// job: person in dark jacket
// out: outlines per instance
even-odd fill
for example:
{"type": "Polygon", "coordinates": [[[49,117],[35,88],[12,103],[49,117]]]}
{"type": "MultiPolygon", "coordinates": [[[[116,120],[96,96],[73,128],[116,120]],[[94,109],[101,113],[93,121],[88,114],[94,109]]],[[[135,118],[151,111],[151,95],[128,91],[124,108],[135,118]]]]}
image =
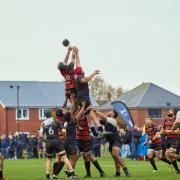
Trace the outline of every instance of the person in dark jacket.
{"type": "Polygon", "coordinates": [[[130,145],[132,140],[132,135],[129,129],[127,128],[126,127],[124,134],[121,135],[122,146],[121,149],[121,157],[124,158],[125,158],[131,155],[130,149],[130,145]]]}
{"type": "Polygon", "coordinates": [[[5,135],[7,134],[2,134],[1,139],[1,151],[4,158],[4,159],[8,159],[9,157],[9,140],[7,136],[5,135]]]}
{"type": "Polygon", "coordinates": [[[17,144],[16,139],[13,135],[9,135],[9,158],[11,159],[15,159],[15,156],[17,144]]]}
{"type": "Polygon", "coordinates": [[[134,129],[135,130],[130,133],[132,133],[132,137],[131,150],[131,159],[132,161],[135,157],[136,161],[138,159],[139,147],[140,143],[140,139],[142,135],[142,131],[138,128],[137,124],[135,124],[134,129]]]}

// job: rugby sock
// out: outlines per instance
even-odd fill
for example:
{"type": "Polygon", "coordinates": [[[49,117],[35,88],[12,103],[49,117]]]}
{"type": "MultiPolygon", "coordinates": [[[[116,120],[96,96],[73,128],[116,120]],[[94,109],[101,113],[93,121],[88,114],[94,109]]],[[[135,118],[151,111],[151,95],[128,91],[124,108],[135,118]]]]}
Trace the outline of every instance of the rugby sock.
{"type": "Polygon", "coordinates": [[[173,162],[172,160],[172,164],[176,171],[180,171],[178,167],[177,162],[175,159],[173,162]]]}
{"type": "Polygon", "coordinates": [[[155,163],[154,158],[150,158],[149,160],[154,170],[157,170],[156,164],[155,163]]]}
{"type": "Polygon", "coordinates": [[[131,176],[129,171],[127,167],[124,167],[123,170],[126,176],[131,176]]]}
{"type": "Polygon", "coordinates": [[[75,172],[73,171],[69,171],[69,176],[75,176],[75,172]]]}
{"type": "Polygon", "coordinates": [[[170,165],[172,164],[169,160],[164,157],[163,157],[159,160],[163,160],[161,161],[165,162],[170,165]]]}
{"type": "MultiPolygon", "coordinates": [[[[55,172],[53,171],[55,175],[58,175],[61,171],[64,166],[65,163],[61,161],[60,161],[57,166],[55,172]]],[[[54,166],[53,169],[54,171],[54,166]]]]}
{"type": "Polygon", "coordinates": [[[95,129],[95,127],[91,127],[91,129],[90,127],[91,131],[96,138],[98,135],[95,129]]]}
{"type": "Polygon", "coordinates": [[[100,174],[104,173],[101,168],[97,160],[96,159],[93,163],[96,168],[97,168],[100,173],[100,174]]]}
{"type": "Polygon", "coordinates": [[[90,165],[90,161],[85,161],[85,165],[87,176],[91,176],[90,165]]]}
{"type": "Polygon", "coordinates": [[[0,171],[0,179],[3,178],[3,173],[4,172],[0,171]]]}
{"type": "Polygon", "coordinates": [[[53,167],[53,174],[56,175],[56,172],[58,168],[59,163],[58,162],[54,162],[53,167]]]}
{"type": "Polygon", "coordinates": [[[98,129],[102,134],[103,131],[103,127],[101,126],[99,126],[98,129]]]}

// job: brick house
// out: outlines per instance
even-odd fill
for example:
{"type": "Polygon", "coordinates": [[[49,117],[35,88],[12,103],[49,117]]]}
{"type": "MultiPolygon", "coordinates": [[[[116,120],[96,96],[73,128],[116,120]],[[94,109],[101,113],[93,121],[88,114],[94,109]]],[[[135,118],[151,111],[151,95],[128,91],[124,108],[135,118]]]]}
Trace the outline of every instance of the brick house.
{"type": "MultiPolygon", "coordinates": [[[[118,98],[116,99],[125,103],[129,109],[133,119],[135,123],[136,123],[140,126],[142,126],[146,117],[149,116],[153,118],[155,123],[162,123],[164,118],[166,117],[168,109],[173,107],[174,108],[178,108],[180,104],[180,96],[177,95],[154,84],[152,83],[142,83],[142,84],[124,94],[118,98]]],[[[99,107],[100,110],[105,113],[110,110],[112,109],[111,102],[109,102],[99,107]]]]}
{"type": "MultiPolygon", "coordinates": [[[[48,82],[26,81],[0,81],[0,134],[4,133],[8,133],[12,132],[13,133],[19,130],[19,132],[29,132],[31,133],[37,131],[41,123],[45,118],[44,114],[44,110],[48,108],[52,109],[53,112],[56,108],[60,108],[63,103],[64,99],[64,82],[48,82]],[[17,109],[19,109],[19,113],[17,113],[17,109]]],[[[96,101],[91,97],[91,101],[93,105],[97,106],[96,101]]]]}

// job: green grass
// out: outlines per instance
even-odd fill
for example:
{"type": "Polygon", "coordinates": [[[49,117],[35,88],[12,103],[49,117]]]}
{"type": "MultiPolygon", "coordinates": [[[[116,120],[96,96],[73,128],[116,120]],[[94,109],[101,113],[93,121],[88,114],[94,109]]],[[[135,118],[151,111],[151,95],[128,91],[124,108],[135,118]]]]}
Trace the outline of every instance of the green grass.
{"type": "MultiPolygon", "coordinates": [[[[4,173],[5,177],[8,177],[8,180],[45,180],[44,175],[45,159],[40,160],[32,159],[30,160],[6,160],[4,166],[4,173]]],[[[152,169],[149,163],[150,162],[142,161],[131,161],[127,158],[125,161],[131,172],[132,176],[132,177],[128,178],[128,179],[135,180],[142,180],[140,179],[147,180],[176,180],[180,179],[180,175],[176,175],[174,171],[169,171],[169,167],[165,163],[158,161],[156,161],[159,169],[159,173],[152,173],[152,169]]],[[[114,164],[111,158],[100,158],[98,160],[102,167],[105,172],[106,172],[107,176],[106,178],[103,178],[103,180],[113,180],[118,179],[120,178],[114,178],[113,176],[115,171],[114,168],[114,164]]],[[[84,164],[82,159],[80,159],[77,164],[75,171],[81,178],[85,175],[85,171],[84,164]]],[[[99,179],[99,175],[95,168],[92,165],[92,180],[99,179]]],[[[122,180],[127,180],[127,179],[122,171],[120,179],[122,180]]],[[[62,171],[60,175],[60,179],[65,178],[64,172],[62,171]]]]}

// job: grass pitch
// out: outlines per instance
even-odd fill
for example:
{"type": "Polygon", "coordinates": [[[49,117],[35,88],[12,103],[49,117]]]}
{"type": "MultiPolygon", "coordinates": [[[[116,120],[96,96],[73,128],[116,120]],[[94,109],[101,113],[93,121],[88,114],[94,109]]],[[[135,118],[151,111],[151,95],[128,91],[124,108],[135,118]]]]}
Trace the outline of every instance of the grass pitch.
{"type": "MultiPolygon", "coordinates": [[[[102,179],[105,180],[116,180],[118,179],[125,180],[129,179],[134,180],[180,180],[180,175],[175,174],[174,168],[172,171],[169,171],[169,166],[163,162],[157,161],[157,166],[159,170],[159,172],[157,173],[153,173],[150,165],[149,162],[145,161],[135,161],[137,160],[132,161],[128,159],[125,159],[125,161],[130,170],[132,177],[125,177],[124,172],[121,172],[121,177],[117,178],[113,177],[115,172],[113,160],[112,159],[108,157],[109,158],[99,158],[98,160],[103,169],[107,175],[108,176],[102,179]]],[[[4,174],[5,177],[8,177],[8,180],[45,180],[45,164],[46,160],[44,159],[29,159],[27,160],[7,160],[5,161],[4,174]]],[[[82,159],[79,159],[75,170],[76,174],[80,176],[82,180],[85,173],[84,163],[82,159]]],[[[92,180],[101,179],[100,177],[99,179],[99,174],[92,164],[91,163],[92,178],[86,180],[92,180]]],[[[60,174],[59,179],[65,179],[64,169],[60,174]]]]}

